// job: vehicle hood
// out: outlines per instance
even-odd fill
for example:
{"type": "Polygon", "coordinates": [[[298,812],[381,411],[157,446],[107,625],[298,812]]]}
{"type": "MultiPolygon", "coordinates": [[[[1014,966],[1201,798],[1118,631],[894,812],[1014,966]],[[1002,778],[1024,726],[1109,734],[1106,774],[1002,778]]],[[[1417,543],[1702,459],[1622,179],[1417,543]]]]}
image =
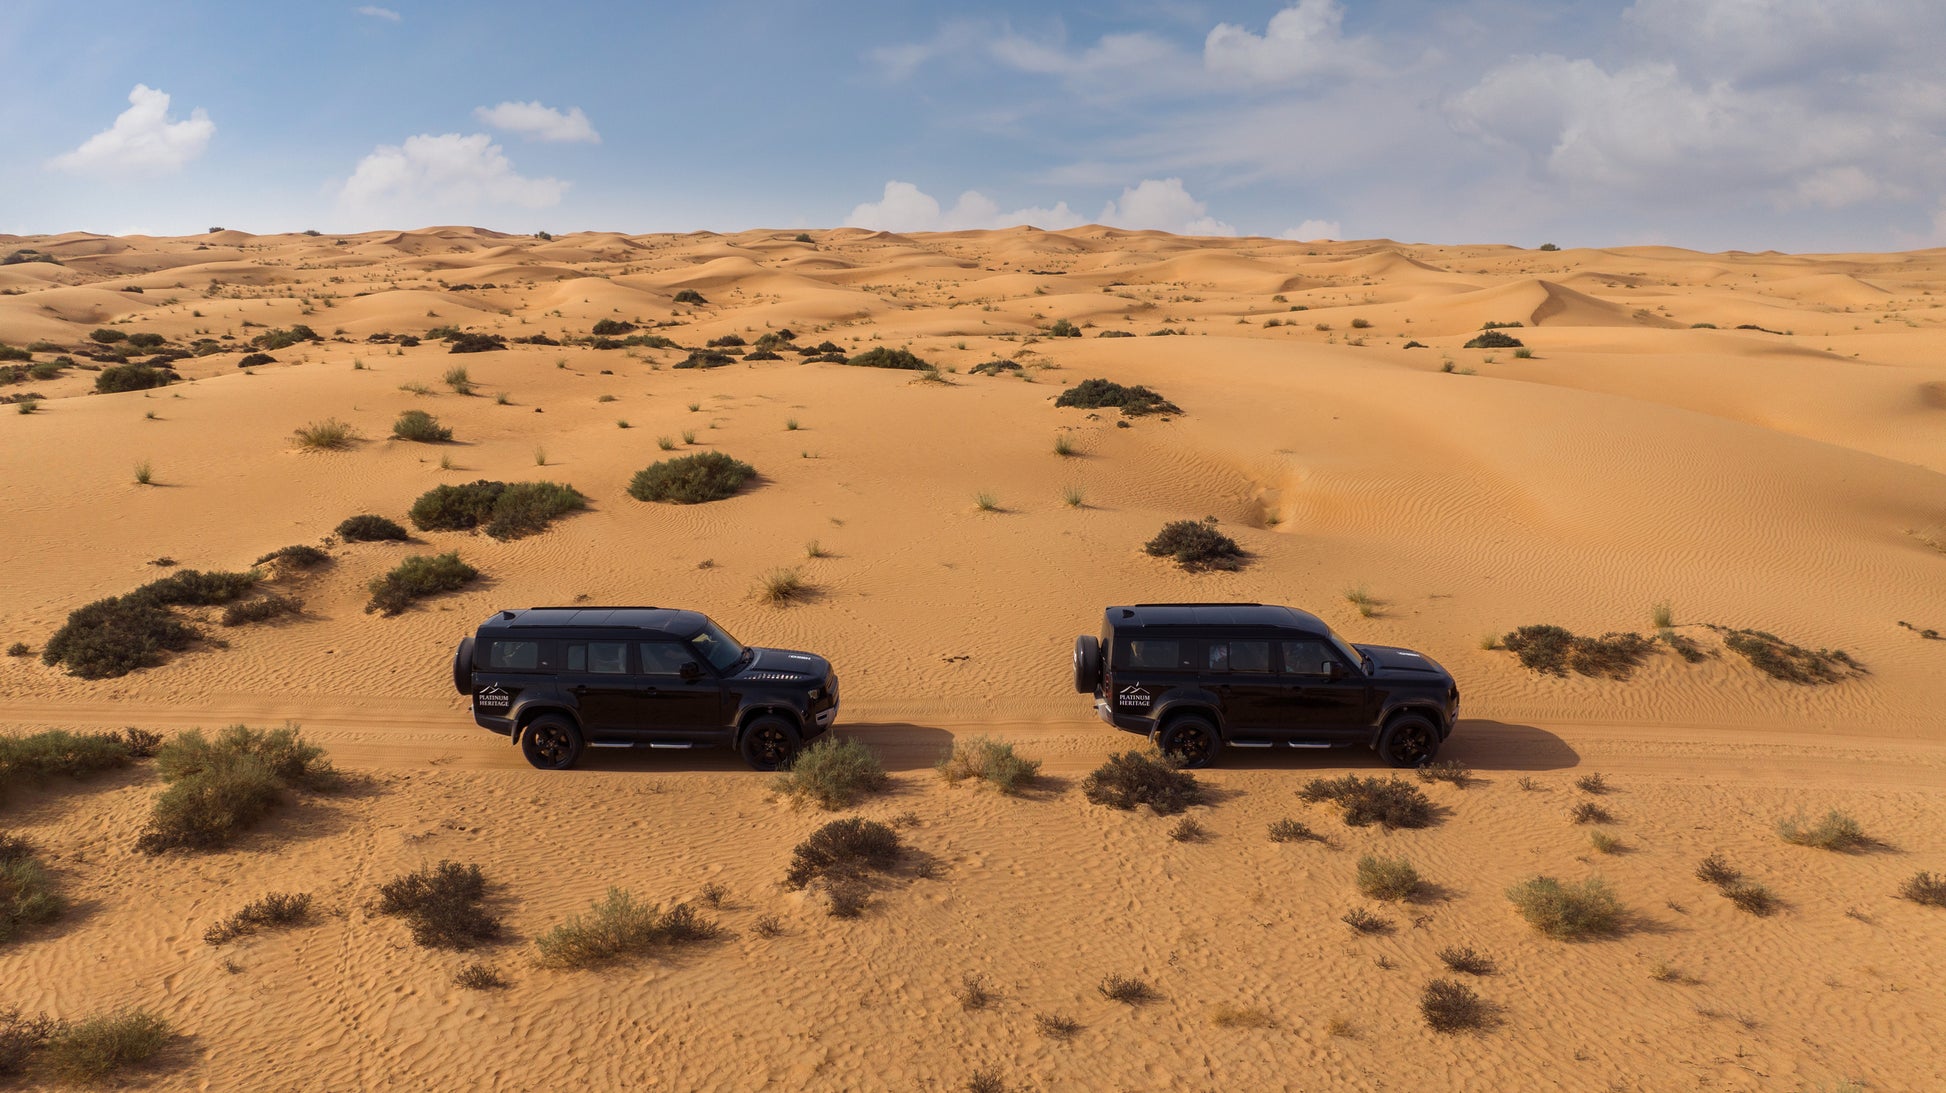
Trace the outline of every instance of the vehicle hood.
{"type": "Polygon", "coordinates": [[[1362,644],[1355,644],[1354,648],[1371,658],[1375,666],[1375,675],[1382,677],[1405,678],[1417,678],[1429,681],[1436,679],[1451,680],[1451,676],[1440,664],[1421,653],[1403,648],[1362,644]]]}
{"type": "Polygon", "coordinates": [[[827,678],[831,671],[831,665],[825,658],[807,652],[750,646],[751,659],[734,678],[783,680],[792,679],[819,680],[827,678]]]}

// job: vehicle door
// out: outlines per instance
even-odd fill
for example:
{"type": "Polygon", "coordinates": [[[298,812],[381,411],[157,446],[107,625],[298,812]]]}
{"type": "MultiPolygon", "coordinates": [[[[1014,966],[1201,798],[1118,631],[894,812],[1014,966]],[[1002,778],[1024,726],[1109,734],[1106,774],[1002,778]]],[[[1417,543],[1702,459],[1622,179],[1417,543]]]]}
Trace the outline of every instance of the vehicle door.
{"type": "Polygon", "coordinates": [[[1371,685],[1359,666],[1346,664],[1328,642],[1321,638],[1303,638],[1278,641],[1280,681],[1279,716],[1292,738],[1343,739],[1356,736],[1370,725],[1371,685]]]}
{"type": "Polygon", "coordinates": [[[655,738],[690,738],[699,733],[724,728],[725,684],[708,665],[701,662],[687,644],[673,641],[650,641],[636,644],[646,730],[655,738]]]}
{"type": "Polygon", "coordinates": [[[1152,717],[1158,707],[1172,691],[1195,682],[1193,651],[1198,643],[1178,635],[1152,637],[1138,634],[1134,636],[1118,636],[1112,654],[1113,660],[1112,693],[1107,696],[1114,714],[1142,718],[1152,717]]]}
{"type": "Polygon", "coordinates": [[[561,685],[574,697],[583,731],[591,739],[629,739],[637,732],[641,718],[639,686],[629,673],[629,642],[618,640],[575,640],[564,643],[561,685]]]}
{"type": "Polygon", "coordinates": [[[1280,727],[1280,708],[1285,682],[1273,671],[1271,638],[1209,638],[1200,644],[1206,683],[1220,698],[1226,727],[1244,735],[1262,735],[1265,731],[1276,732],[1280,727]]]}

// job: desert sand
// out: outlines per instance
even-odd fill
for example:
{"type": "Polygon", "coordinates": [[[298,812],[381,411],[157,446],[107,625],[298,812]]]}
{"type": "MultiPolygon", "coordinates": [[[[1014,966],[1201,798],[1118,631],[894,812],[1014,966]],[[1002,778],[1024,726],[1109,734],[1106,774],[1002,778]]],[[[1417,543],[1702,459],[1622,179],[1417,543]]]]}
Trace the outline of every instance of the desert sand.
{"type": "Polygon", "coordinates": [[[0,1005],[68,1016],[139,1005],[170,1014],[184,1036],[147,1088],[958,1089],[983,1068],[1024,1089],[1232,1089],[1913,1090],[1946,1088],[1945,912],[1894,898],[1903,877],[1945,869],[1946,737],[1941,716],[1946,590],[1946,251],[1837,255],[1197,239],[1097,227],[905,236],[857,230],[531,237],[446,227],[350,236],[0,237],[58,260],[0,266],[0,343],[83,346],[96,327],[160,333],[177,345],[305,323],[323,337],[244,370],[235,351],[176,362],[185,381],[151,391],[94,395],[91,370],[0,388],[43,397],[33,414],[0,411],[0,641],[40,649],[73,609],[183,567],[234,571],[289,543],[327,544],[331,564],[281,583],[305,609],[117,679],[82,681],[29,657],[0,657],[0,731],[300,724],[362,788],[302,802],[222,854],[143,856],[132,845],[160,783],[148,767],[20,793],[0,806],[0,829],[34,841],[76,909],[0,949],[0,1005]],[[472,719],[447,676],[454,644],[494,609],[582,602],[696,607],[748,642],[824,652],[844,679],[839,731],[876,748],[894,783],[847,814],[903,819],[936,870],[882,890],[862,918],[838,921],[778,883],[791,847],[831,814],[789,806],[729,753],[596,753],[574,772],[540,773],[472,719]],[[1092,806],[1075,788],[1089,769],[1140,740],[1102,725],[1069,684],[1069,645],[1110,603],[1265,600],[1313,609],[1351,639],[1425,650],[1459,678],[1463,721],[1441,755],[1474,768],[1472,786],[1429,785],[1444,819],[1417,832],[1347,828],[1294,794],[1311,777],[1385,773],[1369,753],[1229,754],[1206,773],[1205,842],[1170,842],[1171,819],[1092,806]],[[687,899],[722,884],[727,940],[598,973],[535,968],[528,941],[617,885],[655,903],[687,899]],[[565,340],[611,318],[689,345],[789,328],[800,344],[908,348],[942,368],[938,376],[784,359],[678,371],[686,350],[529,345],[470,355],[367,341],[439,327],[565,340]],[[569,482],[592,504],[524,540],[430,531],[411,544],[326,541],[347,515],[403,515],[427,488],[483,478],[569,482]],[[426,951],[370,907],[379,882],[445,858],[482,865],[510,936],[474,956],[426,951]],[[1711,656],[1653,655],[1627,680],[1539,675],[1482,639],[1528,623],[1649,634],[1655,603],[1711,656]],[[1620,937],[1568,944],[1531,932],[1502,893],[1529,874],[1606,878],[1632,911],[1620,937]],[[668,455],[712,449],[753,464],[761,477],[733,499],[694,507],[640,503],[623,492],[632,473],[668,455]],[[1501,1016],[1483,1033],[1429,1032],[1416,1004],[1446,945],[1473,945],[1499,966],[1473,984],[1501,1016]],[[1437,888],[1382,937],[1348,931],[1355,861],[1370,852],[1409,857],[1437,888]],[[405,556],[457,549],[486,579],[392,618],[364,613],[366,583],[405,556]],[[1869,674],[1820,687],[1774,680],[1724,649],[1712,623],[1852,655],[1869,674]],[[1047,765],[1025,797],[941,783],[929,767],[955,739],[984,733],[1047,765]],[[1209,516],[1252,556],[1240,572],[1186,573],[1140,549],[1165,521],[1209,516]],[[309,890],[325,910],[311,925],[210,948],[202,929],[265,891],[309,890]],[[1053,406],[1062,389],[1094,376],[1156,388],[1184,413],[1133,419],[1053,406]],[[1832,853],[1779,841],[1778,817],[1841,808],[1877,841],[1867,853],[1832,853]],[[1566,814],[1586,773],[1604,774],[1624,853],[1598,856],[1566,814]],[[1716,850],[1781,898],[1777,915],[1743,915],[1692,874],[1716,850]],[[767,606],[751,590],[776,567],[796,567],[815,591],[807,603],[767,606]],[[363,435],[346,451],[299,451],[292,430],[334,417],[363,435]],[[444,446],[390,439],[393,418],[419,407],[455,431],[444,446]],[[452,972],[481,954],[513,981],[507,991],[462,991],[452,972]],[[1160,997],[1130,1008],[1095,992],[1105,974],[1144,976],[1160,997]],[[1461,348],[1487,323],[1510,323],[1530,354],[1461,348]],[[1288,815],[1331,835],[1332,844],[1269,842],[1265,825],[1288,815]],[[985,975],[999,997],[977,1012],[954,1000],[963,974],[985,975]],[[1032,1017],[1059,1011],[1083,1026],[1070,1042],[1039,1036],[1032,1017]],[[440,382],[459,363],[479,387],[469,398],[440,382]],[[1259,1012],[1244,1028],[1212,1021],[1221,1005],[1259,1012]],[[994,377],[970,369],[994,358],[1025,366],[994,377]]]}

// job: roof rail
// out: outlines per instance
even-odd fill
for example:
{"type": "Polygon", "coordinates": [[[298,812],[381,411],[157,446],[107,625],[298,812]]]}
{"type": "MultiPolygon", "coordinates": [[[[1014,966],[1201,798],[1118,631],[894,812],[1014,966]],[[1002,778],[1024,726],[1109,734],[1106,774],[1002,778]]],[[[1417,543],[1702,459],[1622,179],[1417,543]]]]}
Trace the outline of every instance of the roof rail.
{"type": "Polygon", "coordinates": [[[583,604],[579,605],[556,605],[531,607],[526,610],[666,610],[661,607],[637,605],[598,605],[583,604]]]}

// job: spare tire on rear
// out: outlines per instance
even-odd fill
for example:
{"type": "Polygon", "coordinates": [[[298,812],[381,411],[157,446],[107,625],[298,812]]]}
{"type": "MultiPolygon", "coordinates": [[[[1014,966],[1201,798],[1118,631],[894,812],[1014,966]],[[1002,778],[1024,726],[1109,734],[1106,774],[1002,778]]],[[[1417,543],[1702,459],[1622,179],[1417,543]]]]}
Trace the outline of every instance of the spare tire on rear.
{"type": "Polygon", "coordinates": [[[1100,684],[1102,670],[1101,649],[1098,639],[1091,635],[1079,635],[1075,641],[1073,654],[1075,690],[1080,693],[1093,693],[1100,684]]]}
{"type": "Polygon", "coordinates": [[[472,636],[461,640],[453,662],[453,681],[457,691],[462,694],[470,694],[472,689],[473,655],[475,640],[472,636]]]}

